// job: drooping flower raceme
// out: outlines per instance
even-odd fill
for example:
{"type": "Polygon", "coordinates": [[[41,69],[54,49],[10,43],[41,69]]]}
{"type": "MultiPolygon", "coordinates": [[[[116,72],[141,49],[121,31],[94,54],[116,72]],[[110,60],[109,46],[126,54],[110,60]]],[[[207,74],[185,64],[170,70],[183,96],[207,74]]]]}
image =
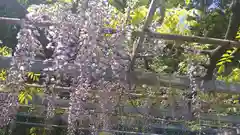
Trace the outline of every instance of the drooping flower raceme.
{"type": "Polygon", "coordinates": [[[2,128],[7,125],[8,125],[11,120],[14,119],[15,116],[17,112],[18,107],[17,96],[12,93],[0,93],[0,127],[2,128]]]}
{"type": "MultiPolygon", "coordinates": [[[[124,31],[120,29],[116,34],[106,36],[104,32],[106,24],[111,15],[111,8],[105,1],[97,0],[88,0],[88,4],[82,4],[79,8],[78,14],[72,14],[69,5],[58,5],[57,9],[50,9],[52,7],[44,6],[34,10],[27,17],[24,26],[19,33],[19,42],[13,60],[13,67],[10,71],[9,80],[15,83],[20,80],[24,81],[24,77],[27,71],[30,71],[32,62],[39,58],[46,62],[52,63],[52,66],[46,67],[41,73],[46,75],[45,85],[51,86],[56,85],[64,84],[66,79],[70,82],[67,82],[71,89],[70,93],[69,114],[68,120],[69,126],[69,134],[73,134],[76,130],[76,121],[80,121],[89,116],[91,126],[93,130],[100,125],[96,124],[104,122],[102,128],[111,128],[111,124],[107,119],[107,117],[101,115],[94,119],[95,114],[85,109],[85,104],[94,100],[97,99],[100,107],[103,113],[107,113],[112,110],[117,103],[119,93],[126,89],[127,83],[126,78],[127,68],[129,61],[124,45],[126,40],[124,31]],[[97,96],[91,97],[88,94],[93,91],[102,91],[97,96]]],[[[45,91],[50,93],[52,91],[45,91]]]]}

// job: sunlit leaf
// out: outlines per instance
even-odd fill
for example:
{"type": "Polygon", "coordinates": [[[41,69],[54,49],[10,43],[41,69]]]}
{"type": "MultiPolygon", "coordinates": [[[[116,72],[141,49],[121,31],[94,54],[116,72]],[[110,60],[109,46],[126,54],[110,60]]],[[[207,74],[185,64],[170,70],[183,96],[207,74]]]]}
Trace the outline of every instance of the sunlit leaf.
{"type": "Polygon", "coordinates": [[[29,100],[32,100],[32,96],[28,94],[27,96],[29,100]]]}
{"type": "Polygon", "coordinates": [[[228,59],[225,61],[231,63],[233,61],[230,59],[228,59]]]}
{"type": "Polygon", "coordinates": [[[223,54],[222,58],[223,57],[227,57],[231,55],[227,53],[228,54],[223,54]]]}
{"type": "Polygon", "coordinates": [[[24,103],[25,98],[24,95],[25,97],[24,93],[20,93],[18,97],[20,103],[24,103]]]}
{"type": "Polygon", "coordinates": [[[223,73],[225,69],[225,66],[223,65],[221,65],[218,70],[218,73],[223,73]]]}
{"type": "Polygon", "coordinates": [[[225,51],[228,53],[232,53],[234,51],[230,50],[225,51]]]}
{"type": "Polygon", "coordinates": [[[191,0],[185,0],[185,4],[188,5],[189,5],[190,1],[191,0]]]}
{"type": "Polygon", "coordinates": [[[132,24],[136,25],[139,24],[144,21],[145,17],[147,13],[147,8],[144,6],[140,6],[142,7],[139,7],[133,11],[131,15],[130,15],[132,19],[131,20],[132,24]]]}
{"type": "Polygon", "coordinates": [[[219,62],[215,65],[220,66],[224,64],[224,61],[221,61],[219,62]]]}

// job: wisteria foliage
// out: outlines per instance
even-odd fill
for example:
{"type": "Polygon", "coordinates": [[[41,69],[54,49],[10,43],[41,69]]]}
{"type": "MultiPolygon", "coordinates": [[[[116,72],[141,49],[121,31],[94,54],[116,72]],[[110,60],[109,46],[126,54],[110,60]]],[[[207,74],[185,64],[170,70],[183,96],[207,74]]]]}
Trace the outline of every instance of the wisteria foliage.
{"type": "MultiPolygon", "coordinates": [[[[84,4],[80,3],[78,14],[71,13],[71,6],[66,4],[55,6],[57,10],[53,10],[49,7],[45,5],[39,6],[39,8],[35,8],[26,16],[24,26],[18,34],[18,44],[12,62],[12,67],[9,72],[8,79],[8,84],[18,84],[19,86],[24,85],[25,77],[26,73],[31,70],[31,65],[36,59],[40,59],[48,63],[52,63],[52,66],[45,68],[42,72],[45,76],[44,85],[46,85],[46,92],[50,96],[49,100],[54,99],[54,95],[50,89],[55,85],[62,85],[66,79],[70,82],[67,84],[71,87],[70,96],[69,116],[68,119],[69,126],[68,130],[70,135],[75,133],[77,126],[77,121],[80,121],[87,116],[90,121],[90,126],[93,130],[101,125],[103,129],[107,129],[111,128],[111,124],[108,120],[107,115],[102,115],[95,117],[94,111],[90,112],[84,109],[84,105],[88,102],[92,102],[94,98],[97,99],[100,107],[102,108],[102,112],[106,113],[113,110],[118,101],[119,93],[128,90],[128,85],[126,75],[129,62],[129,59],[122,59],[122,57],[129,57],[125,50],[125,46],[126,38],[124,30],[124,18],[118,32],[106,37],[106,25],[112,16],[111,12],[112,8],[105,1],[93,0],[88,0],[88,4],[84,4]],[[102,93],[94,97],[89,97],[89,91],[103,91],[102,93]]],[[[54,114],[54,102],[50,101],[48,109],[50,117],[54,114]]],[[[21,91],[20,87],[16,87],[13,91],[21,91]]],[[[85,1],[80,1],[84,3],[85,1]]]]}

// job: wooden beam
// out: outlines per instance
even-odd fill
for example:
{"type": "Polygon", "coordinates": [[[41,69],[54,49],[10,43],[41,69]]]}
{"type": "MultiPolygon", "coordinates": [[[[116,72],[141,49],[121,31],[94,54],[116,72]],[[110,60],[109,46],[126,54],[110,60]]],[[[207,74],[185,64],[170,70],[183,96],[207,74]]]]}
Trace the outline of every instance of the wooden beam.
{"type": "MultiPolygon", "coordinates": [[[[118,130],[114,130],[100,129],[96,129],[94,130],[93,131],[109,133],[118,134],[116,133],[121,134],[136,135],[149,135],[149,133],[136,132],[132,131],[118,130]]],[[[55,127],[62,128],[68,128],[68,126],[64,125],[58,125],[44,124],[40,123],[24,122],[17,121],[14,123],[18,124],[31,126],[38,127],[43,127],[41,128],[48,127],[53,127],[57,128],[55,127]]],[[[78,128],[76,129],[83,130],[91,130],[93,129],[87,128],[78,128]]],[[[162,134],[155,134],[151,133],[151,135],[164,135],[162,134]]],[[[182,129],[177,129],[180,130],[182,129]]]]}
{"type": "MultiPolygon", "coordinates": [[[[185,120],[183,115],[182,114],[180,110],[179,112],[181,113],[175,112],[175,114],[168,109],[161,109],[157,108],[151,109],[140,107],[136,107],[129,105],[125,105],[123,108],[123,112],[131,117],[131,115],[135,115],[132,117],[144,117],[146,116],[141,116],[142,114],[148,116],[152,116],[148,118],[154,120],[162,120],[167,121],[169,120],[161,119],[163,117],[168,117],[166,116],[177,118],[184,120],[185,120]]],[[[218,115],[214,113],[200,113],[200,118],[201,120],[212,121],[217,121],[227,123],[236,124],[240,124],[240,116],[238,115],[230,115],[228,116],[218,115]]],[[[96,109],[95,113],[102,113],[102,111],[98,104],[88,104],[83,107],[86,109],[91,109],[95,108],[96,109]]],[[[35,114],[37,118],[38,117],[42,117],[43,118],[45,116],[40,116],[35,114]]],[[[26,113],[21,113],[18,115],[26,115],[26,113]]],[[[45,106],[38,106],[39,109],[39,107],[41,108],[45,106]]],[[[111,113],[112,109],[111,111],[110,109],[108,113],[111,113]]],[[[33,115],[33,116],[35,115],[31,114],[29,115],[33,115]]],[[[175,120],[171,121],[174,122],[175,120]]],[[[65,115],[63,116],[68,116],[66,115],[65,115]]],[[[59,103],[58,105],[60,105],[59,103]]],[[[109,106],[108,108],[110,108],[109,106]]],[[[30,105],[29,106],[30,108],[30,105]]]]}
{"type": "Polygon", "coordinates": [[[240,116],[238,115],[230,115],[226,116],[213,114],[201,113],[200,118],[201,120],[216,121],[229,123],[234,124],[240,124],[240,116]]]}
{"type": "MultiPolygon", "coordinates": [[[[161,109],[156,107],[150,108],[143,107],[139,106],[134,106],[129,103],[129,105],[126,105],[122,106],[122,110],[125,114],[140,115],[149,115],[154,118],[159,118],[169,116],[167,117],[172,117],[180,119],[184,119],[187,120],[189,114],[188,110],[183,107],[180,107],[179,109],[172,111],[172,109],[171,108],[165,109],[161,109]]],[[[234,115],[226,116],[217,115],[214,113],[200,113],[201,120],[205,120],[214,121],[212,120],[219,121],[229,123],[240,124],[240,117],[239,115],[233,116],[234,115]]],[[[35,107],[39,108],[39,107],[44,109],[48,104],[48,99],[42,97],[36,100],[34,96],[33,97],[33,101],[31,101],[34,105],[38,105],[35,107]]],[[[53,102],[56,107],[61,108],[67,109],[69,106],[69,104],[70,100],[58,99],[52,99],[53,102]]],[[[87,109],[93,110],[91,109],[95,110],[95,113],[100,113],[103,111],[102,110],[99,104],[95,103],[85,103],[83,106],[84,109],[89,110],[87,109]]],[[[109,103],[107,106],[108,110],[108,113],[110,113],[114,111],[113,109],[114,109],[113,104],[109,103]]],[[[31,105],[24,105],[27,107],[31,107],[31,105]]]]}
{"type": "MultiPolygon", "coordinates": [[[[20,25],[18,26],[23,27],[25,22],[25,21],[24,19],[14,18],[4,17],[0,17],[0,23],[12,25],[20,25]]],[[[54,25],[58,25],[58,23],[48,22],[50,21],[46,21],[44,22],[40,22],[42,23],[36,22],[32,22],[33,25],[40,27],[46,27],[54,25]]]]}
{"type": "Polygon", "coordinates": [[[219,46],[224,46],[226,45],[234,47],[240,47],[240,42],[236,41],[223,39],[211,38],[195,36],[186,36],[171,34],[162,33],[154,32],[145,32],[138,31],[131,33],[136,36],[141,36],[143,34],[147,37],[158,39],[170,40],[179,41],[192,42],[206,44],[211,44],[219,46]]]}
{"type": "Polygon", "coordinates": [[[18,25],[22,26],[24,22],[23,20],[16,18],[0,17],[0,23],[2,23],[12,25],[18,25]]]}
{"type": "MultiPolygon", "coordinates": [[[[130,74],[130,80],[137,85],[142,85],[147,84],[145,85],[160,87],[158,86],[163,86],[175,88],[180,89],[189,89],[190,83],[190,79],[186,76],[179,76],[164,74],[148,72],[146,72],[137,69],[130,74]]],[[[206,92],[213,91],[227,93],[240,93],[240,84],[226,83],[222,81],[215,80],[205,81],[199,78],[196,78],[196,83],[198,88],[203,91],[206,92]]],[[[39,72],[43,71],[44,68],[48,68],[53,64],[49,63],[44,63],[40,60],[35,60],[32,65],[30,70],[29,71],[35,72],[39,72]]],[[[7,69],[11,67],[10,62],[11,64],[12,57],[0,57],[0,68],[4,68],[7,69]]],[[[61,89],[63,88],[59,87],[57,88],[61,89]]]]}
{"type": "MultiPolygon", "coordinates": [[[[176,126],[172,126],[172,124],[171,123],[165,124],[161,122],[155,121],[157,122],[147,122],[149,121],[145,122],[144,121],[145,125],[144,127],[152,129],[157,129],[166,130],[166,131],[170,129],[177,131],[182,131],[195,134],[200,133],[197,131],[192,131],[187,127],[185,125],[185,128],[176,126]]],[[[200,126],[204,126],[208,128],[209,129],[204,130],[203,128],[202,133],[209,134],[213,133],[218,134],[230,134],[235,133],[235,135],[238,130],[239,132],[239,128],[235,127],[226,127],[219,125],[213,126],[215,125],[209,125],[200,123],[199,127],[200,126]]],[[[50,127],[67,128],[67,126],[65,125],[58,125],[46,124],[38,123],[26,122],[16,121],[15,123],[17,124],[33,126],[38,127],[50,127]]],[[[148,134],[155,135],[163,135],[161,134],[155,134],[149,132],[152,132],[154,131],[146,132],[148,133],[130,131],[112,130],[103,130],[99,129],[96,131],[100,132],[104,132],[121,133],[129,134],[144,135],[150,135],[148,134]]],[[[125,126],[131,127],[134,126],[129,123],[128,123],[121,124],[125,126]]],[[[89,128],[86,128],[80,127],[77,129],[84,130],[89,130],[89,128]]],[[[137,123],[140,119],[139,118],[138,119],[134,119],[137,123]]],[[[131,121],[133,122],[132,118],[131,121]]],[[[143,120],[142,118],[141,120],[143,120]]]]}
{"type": "MultiPolygon", "coordinates": [[[[200,132],[196,131],[191,131],[190,129],[186,128],[171,126],[171,124],[169,125],[164,124],[160,124],[155,122],[156,123],[150,124],[149,123],[147,127],[151,129],[159,129],[166,130],[166,131],[170,129],[171,130],[187,132],[195,134],[197,134],[200,132]]],[[[214,128],[209,130],[204,131],[204,128],[202,132],[208,134],[208,132],[213,133],[214,133],[223,134],[221,133],[228,134],[230,131],[230,134],[232,133],[231,131],[239,130],[238,128],[234,127],[229,128],[229,127],[218,126],[216,127],[211,125],[200,124],[200,125],[209,127],[210,128],[214,128]],[[216,130],[217,127],[219,130],[216,130]],[[229,129],[230,129],[232,130],[229,131],[229,129]]],[[[162,134],[158,134],[150,133],[151,131],[146,133],[140,132],[129,131],[117,130],[109,130],[97,129],[99,130],[94,130],[100,132],[116,133],[132,135],[132,134],[139,135],[150,135],[148,134],[155,135],[164,135],[162,134]]],[[[67,126],[65,125],[58,125],[44,124],[40,123],[24,122],[16,121],[15,123],[17,124],[33,126],[38,127],[50,127],[67,128],[67,126]]],[[[88,128],[77,128],[80,130],[91,130],[88,128]]],[[[125,126],[131,126],[133,125],[129,125],[127,122],[125,126]]],[[[145,123],[146,125],[146,122],[145,123]]]]}

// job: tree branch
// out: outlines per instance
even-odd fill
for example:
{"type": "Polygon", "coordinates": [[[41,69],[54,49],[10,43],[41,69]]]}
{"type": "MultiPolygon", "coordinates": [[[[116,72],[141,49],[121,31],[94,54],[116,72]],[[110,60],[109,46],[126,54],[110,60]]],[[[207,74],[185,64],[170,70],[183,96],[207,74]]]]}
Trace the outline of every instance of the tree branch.
{"type": "MultiPolygon", "coordinates": [[[[133,45],[133,48],[131,58],[131,62],[129,66],[129,70],[132,71],[134,68],[135,62],[137,57],[135,56],[139,53],[138,52],[140,49],[145,39],[145,38],[144,34],[140,34],[139,37],[138,41],[136,45],[133,45]]],[[[156,10],[159,0],[152,0],[149,8],[148,14],[147,14],[145,22],[143,27],[143,31],[144,31],[148,30],[149,26],[152,22],[154,14],[156,10]]]]}
{"type": "MultiPolygon", "coordinates": [[[[226,33],[225,38],[226,39],[232,40],[235,39],[238,29],[240,25],[240,1],[238,0],[232,0],[231,8],[232,12],[229,22],[228,28],[226,33]]],[[[229,44],[225,44],[221,46],[219,46],[215,49],[214,50],[210,56],[210,63],[207,69],[207,73],[204,79],[209,80],[211,80],[213,76],[214,69],[216,68],[216,65],[218,61],[225,52],[232,47],[229,41],[229,44]]],[[[238,45],[237,47],[239,47],[238,45]]]]}

